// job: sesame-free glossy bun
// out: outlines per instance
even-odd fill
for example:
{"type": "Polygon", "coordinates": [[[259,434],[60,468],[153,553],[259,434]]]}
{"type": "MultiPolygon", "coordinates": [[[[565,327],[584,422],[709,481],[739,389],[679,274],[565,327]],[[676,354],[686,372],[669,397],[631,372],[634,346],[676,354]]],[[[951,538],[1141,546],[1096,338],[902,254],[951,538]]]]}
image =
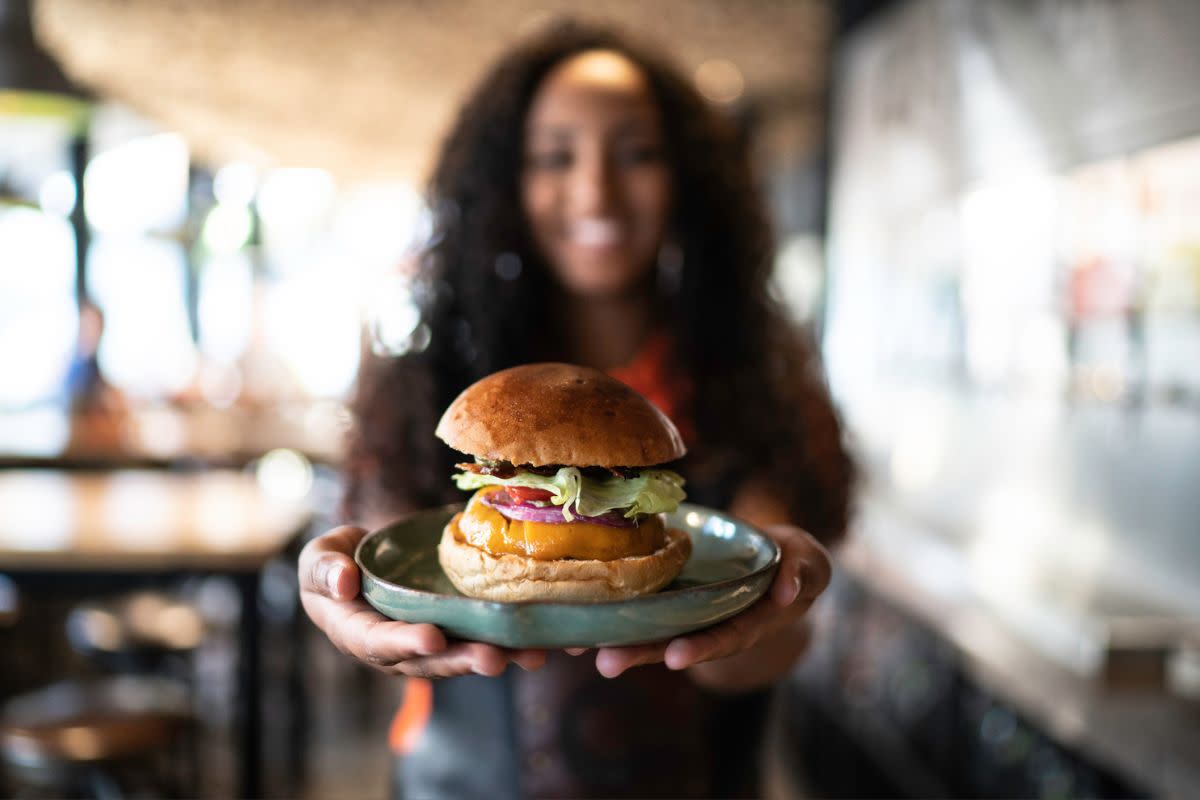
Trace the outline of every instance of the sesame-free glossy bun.
{"type": "Polygon", "coordinates": [[[667,543],[651,555],[604,560],[539,560],[525,556],[505,554],[494,556],[474,546],[458,541],[453,532],[457,517],[447,525],[438,547],[439,560],[445,573],[460,592],[470,597],[499,601],[563,601],[568,602],[618,600],[656,592],[677,577],[691,553],[691,541],[687,534],[675,529],[667,529],[667,543]]]}
{"type": "Polygon", "coordinates": [[[669,418],[636,391],[599,370],[561,363],[542,363],[515,367],[489,375],[466,388],[447,409],[436,428],[436,435],[454,449],[484,459],[534,465],[611,466],[641,467],[661,464],[682,457],[687,452],[678,431],[669,418]]]}

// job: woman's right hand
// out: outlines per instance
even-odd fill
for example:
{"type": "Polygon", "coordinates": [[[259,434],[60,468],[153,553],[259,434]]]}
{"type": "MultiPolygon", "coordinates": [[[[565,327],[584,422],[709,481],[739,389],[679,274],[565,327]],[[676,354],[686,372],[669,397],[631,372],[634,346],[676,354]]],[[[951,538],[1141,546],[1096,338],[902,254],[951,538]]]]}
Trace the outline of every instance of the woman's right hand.
{"type": "Polygon", "coordinates": [[[384,673],[427,678],[449,677],[471,673],[492,676],[502,674],[510,660],[527,670],[538,669],[545,663],[545,650],[509,650],[485,643],[468,641],[449,641],[440,629],[431,624],[417,624],[394,621],[381,615],[359,596],[361,576],[353,559],[354,549],[365,534],[362,528],[343,526],[310,540],[301,553],[298,566],[301,600],[307,614],[339,650],[384,673]]]}

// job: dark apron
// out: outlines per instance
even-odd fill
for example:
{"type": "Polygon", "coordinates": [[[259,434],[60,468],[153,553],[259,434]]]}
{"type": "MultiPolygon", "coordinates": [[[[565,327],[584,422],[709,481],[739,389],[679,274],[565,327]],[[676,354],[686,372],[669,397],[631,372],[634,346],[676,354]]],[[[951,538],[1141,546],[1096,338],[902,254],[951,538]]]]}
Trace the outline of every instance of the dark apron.
{"type": "Polygon", "coordinates": [[[617,679],[606,679],[596,672],[592,653],[577,657],[552,652],[544,669],[528,674],[513,666],[500,678],[466,676],[434,683],[433,714],[411,752],[397,763],[395,794],[405,800],[434,798],[713,797],[759,797],[758,758],[769,697],[767,690],[741,695],[715,695],[695,687],[685,675],[658,665],[632,668],[617,679]]]}

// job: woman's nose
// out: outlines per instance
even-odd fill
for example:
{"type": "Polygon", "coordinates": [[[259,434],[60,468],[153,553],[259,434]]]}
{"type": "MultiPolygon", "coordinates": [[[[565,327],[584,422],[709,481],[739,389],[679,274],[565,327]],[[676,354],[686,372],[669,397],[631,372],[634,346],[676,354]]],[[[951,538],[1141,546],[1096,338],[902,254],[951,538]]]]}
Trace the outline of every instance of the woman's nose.
{"type": "Polygon", "coordinates": [[[600,155],[587,158],[580,159],[572,177],[571,193],[573,210],[582,214],[602,214],[611,210],[615,200],[614,172],[607,160],[600,155]]]}

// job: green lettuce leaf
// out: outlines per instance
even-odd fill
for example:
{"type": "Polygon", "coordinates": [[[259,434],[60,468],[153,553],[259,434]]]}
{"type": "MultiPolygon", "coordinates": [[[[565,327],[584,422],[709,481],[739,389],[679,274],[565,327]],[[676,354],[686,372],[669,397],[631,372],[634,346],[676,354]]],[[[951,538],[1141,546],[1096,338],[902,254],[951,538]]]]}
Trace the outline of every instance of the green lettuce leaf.
{"type": "Polygon", "coordinates": [[[515,486],[543,489],[551,492],[551,502],[562,507],[564,516],[569,522],[574,518],[573,513],[588,516],[597,516],[616,509],[625,509],[624,515],[629,518],[639,514],[649,514],[674,511],[686,496],[683,490],[684,478],[670,470],[644,470],[635,477],[629,479],[613,476],[601,479],[586,478],[577,467],[561,467],[554,476],[544,476],[522,471],[509,478],[465,472],[456,474],[454,480],[459,489],[473,490],[492,485],[515,486]]]}

